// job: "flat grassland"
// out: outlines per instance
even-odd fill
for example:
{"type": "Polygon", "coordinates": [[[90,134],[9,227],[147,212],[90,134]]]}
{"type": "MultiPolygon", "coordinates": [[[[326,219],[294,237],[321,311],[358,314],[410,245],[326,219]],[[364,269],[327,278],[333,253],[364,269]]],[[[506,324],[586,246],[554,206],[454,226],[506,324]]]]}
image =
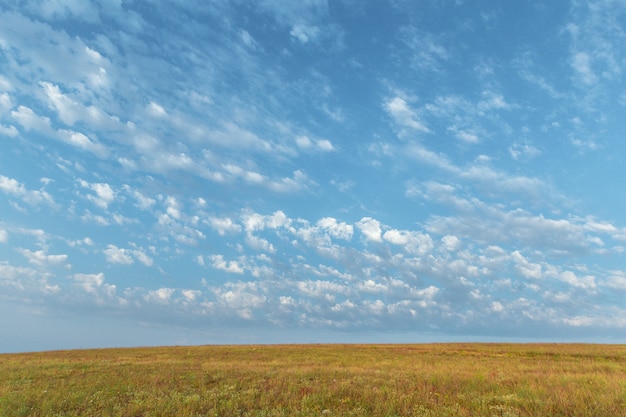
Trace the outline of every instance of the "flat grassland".
{"type": "Polygon", "coordinates": [[[0,355],[0,416],[383,416],[626,416],[626,345],[534,344],[454,344],[379,345],[283,345],[175,347],[62,351],[0,355]]]}

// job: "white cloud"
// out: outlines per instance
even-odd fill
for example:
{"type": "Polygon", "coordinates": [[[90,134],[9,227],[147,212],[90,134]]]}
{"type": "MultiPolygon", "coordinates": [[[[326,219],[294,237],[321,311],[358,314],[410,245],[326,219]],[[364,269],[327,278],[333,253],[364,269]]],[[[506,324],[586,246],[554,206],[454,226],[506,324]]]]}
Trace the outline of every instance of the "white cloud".
{"type": "Polygon", "coordinates": [[[46,0],[35,2],[31,0],[26,2],[26,7],[31,11],[43,17],[48,20],[64,20],[73,18],[77,18],[92,23],[98,23],[100,20],[97,8],[90,2],[86,2],[78,0],[59,1],[57,0],[46,0]]]}
{"type": "Polygon", "coordinates": [[[302,280],[295,283],[301,295],[308,297],[325,299],[328,301],[334,302],[337,295],[348,294],[350,290],[348,286],[342,284],[324,280],[302,280]]]}
{"type": "Polygon", "coordinates": [[[147,302],[155,302],[159,304],[169,304],[176,290],[172,288],[160,288],[158,289],[149,291],[144,298],[147,302]]]}
{"type": "Polygon", "coordinates": [[[57,85],[46,82],[41,82],[40,84],[43,88],[48,98],[50,106],[57,111],[62,122],[69,126],[71,126],[83,118],[82,111],[83,106],[62,93],[57,85]]]}
{"type": "Polygon", "coordinates": [[[196,290],[191,290],[187,289],[185,290],[181,290],[181,293],[187,302],[193,302],[197,300],[202,294],[202,291],[196,290]]]}
{"type": "Polygon", "coordinates": [[[182,206],[178,200],[174,197],[172,196],[168,196],[165,201],[166,208],[166,212],[167,214],[175,219],[180,220],[181,218],[181,214],[182,206]]]}
{"type": "Polygon", "coordinates": [[[212,262],[212,266],[217,269],[222,270],[226,272],[240,274],[244,274],[244,269],[243,265],[236,261],[225,261],[223,255],[212,255],[209,257],[212,262]]]}
{"type": "Polygon", "coordinates": [[[151,257],[146,254],[143,250],[139,249],[136,249],[131,251],[134,257],[140,262],[146,266],[152,266],[154,261],[151,257]]]}
{"type": "Polygon", "coordinates": [[[150,102],[148,106],[147,105],[147,110],[149,114],[155,117],[164,117],[168,115],[168,114],[162,106],[154,102],[150,102]]]}
{"type": "Polygon", "coordinates": [[[258,287],[253,283],[228,283],[224,290],[218,291],[217,296],[220,304],[227,309],[234,311],[236,315],[245,320],[250,320],[254,318],[254,311],[262,308],[265,304],[267,300],[266,296],[258,293],[258,287]]]}
{"type": "Polygon", "coordinates": [[[300,136],[296,138],[296,143],[300,148],[304,149],[308,149],[312,147],[313,145],[312,141],[307,137],[305,136],[300,136]]]}
{"type": "Polygon", "coordinates": [[[406,149],[406,155],[416,159],[426,164],[434,166],[440,169],[454,173],[459,173],[462,171],[452,163],[445,155],[436,153],[417,143],[411,143],[406,149]]]}
{"type": "Polygon", "coordinates": [[[21,183],[15,179],[0,175],[0,189],[7,194],[15,196],[21,199],[28,204],[34,205],[45,204],[51,206],[55,205],[53,198],[49,193],[43,190],[29,190],[21,183]]]}
{"type": "Polygon", "coordinates": [[[414,231],[399,230],[395,229],[390,229],[385,232],[382,237],[386,241],[396,245],[404,246],[406,251],[412,253],[423,255],[432,250],[433,244],[431,237],[426,234],[414,231]]]}
{"type": "Polygon", "coordinates": [[[36,131],[44,134],[55,135],[51,127],[50,120],[48,117],[36,115],[33,110],[25,106],[20,105],[17,110],[11,111],[11,117],[27,131],[36,131]]]}
{"type": "Polygon", "coordinates": [[[469,130],[460,129],[455,125],[451,125],[447,130],[453,133],[457,138],[466,143],[474,144],[480,142],[479,136],[475,133],[469,130]]]}
{"type": "Polygon", "coordinates": [[[265,227],[265,216],[257,213],[245,213],[242,217],[243,222],[246,232],[251,233],[255,231],[263,230],[265,227]]]}
{"type": "Polygon", "coordinates": [[[285,177],[281,179],[273,181],[268,182],[267,188],[273,191],[281,193],[287,193],[300,191],[306,189],[310,186],[315,184],[308,176],[307,174],[300,170],[293,171],[293,177],[285,177]]]}
{"type": "Polygon", "coordinates": [[[571,65],[577,74],[579,78],[584,84],[588,85],[592,85],[597,81],[597,77],[591,67],[591,62],[590,58],[588,54],[584,52],[578,52],[573,55],[571,62],[571,65]]]}
{"type": "Polygon", "coordinates": [[[105,257],[106,255],[107,262],[115,264],[128,265],[133,264],[133,259],[130,254],[129,250],[121,248],[119,248],[115,245],[109,244],[104,251],[105,257]]]}
{"type": "Polygon", "coordinates": [[[11,125],[7,126],[0,124],[0,135],[6,136],[9,137],[16,137],[19,135],[19,131],[13,126],[11,125]]]}
{"type": "Polygon", "coordinates": [[[95,195],[88,195],[87,199],[93,202],[94,204],[103,209],[108,209],[109,205],[114,202],[117,195],[117,192],[107,183],[90,183],[83,180],[79,180],[79,184],[84,188],[89,189],[95,192],[95,195]]]}
{"type": "Polygon", "coordinates": [[[116,292],[116,285],[107,284],[103,273],[92,274],[76,273],[73,278],[77,285],[86,292],[95,295],[103,295],[109,297],[113,297],[116,292]]]}
{"type": "Polygon", "coordinates": [[[570,143],[576,147],[582,153],[588,150],[596,150],[598,149],[598,145],[593,139],[589,139],[571,138],[570,143]]]}
{"type": "Polygon", "coordinates": [[[241,30],[240,32],[240,36],[242,41],[246,46],[250,48],[255,49],[258,45],[254,38],[251,36],[249,32],[245,30],[241,30]]]}
{"type": "Polygon", "coordinates": [[[241,232],[241,226],[235,223],[230,217],[222,218],[211,217],[209,220],[211,227],[217,231],[219,235],[223,236],[227,234],[232,234],[241,232]]]}
{"type": "MultiPolygon", "coordinates": [[[[188,323],[231,324],[234,317],[254,321],[255,329],[271,323],[289,328],[300,327],[481,333],[483,323],[511,334],[531,320],[534,328],[604,325],[616,329],[610,318],[624,313],[616,305],[626,287],[624,271],[603,271],[605,263],[618,265],[626,235],[618,213],[608,222],[586,214],[577,199],[566,199],[560,192],[585,189],[585,182],[562,181],[551,164],[539,164],[538,155],[550,159],[563,143],[576,147],[582,155],[559,154],[559,174],[584,161],[583,151],[593,150],[609,169],[618,160],[608,153],[618,111],[599,107],[623,98],[620,90],[623,32],[617,19],[606,14],[614,3],[574,4],[567,18],[577,20],[579,34],[552,58],[567,65],[571,78],[550,70],[550,60],[530,60],[551,55],[543,46],[528,53],[527,63],[512,68],[524,81],[521,91],[502,56],[465,58],[473,53],[456,42],[468,33],[478,34],[486,28],[462,27],[436,35],[398,26],[390,39],[371,33],[377,59],[369,62],[347,42],[347,56],[326,42],[344,29],[332,27],[327,0],[290,1],[262,0],[243,10],[240,3],[201,6],[175,2],[156,31],[158,18],[132,3],[93,7],[91,2],[25,1],[23,10],[1,12],[0,43],[4,56],[0,81],[0,136],[5,138],[7,161],[0,185],[7,213],[0,224],[0,243],[29,267],[23,269],[0,260],[0,284],[6,296],[46,304],[54,293],[56,305],[91,300],[119,307],[118,293],[132,302],[132,312],[148,318],[151,313],[188,323]],[[77,256],[115,265],[116,273],[149,274],[149,287],[117,289],[102,274],[60,274],[53,268],[66,267],[77,256]],[[28,234],[11,223],[12,219],[35,223],[44,213],[58,235],[28,234]],[[295,74],[289,72],[299,59],[319,55],[338,62],[342,76],[316,61],[295,74]],[[31,177],[17,177],[14,170],[32,164],[34,175],[51,177],[30,189],[31,177]],[[194,288],[193,269],[207,269],[211,278],[202,292],[194,288]],[[92,37],[82,37],[73,22],[96,22],[104,14],[92,37]],[[21,205],[53,205],[56,200],[67,209],[28,213],[21,205]],[[192,261],[191,274],[179,274],[180,288],[168,288],[182,263],[192,261]],[[199,44],[177,25],[197,26],[205,43],[199,44]],[[392,225],[367,216],[387,209],[392,225]],[[247,17],[249,9],[272,20],[269,25],[247,17]],[[31,239],[38,249],[12,249],[5,244],[27,247],[31,239]],[[60,243],[72,252],[50,254],[60,243]],[[159,54],[155,40],[173,54],[159,54]],[[344,98],[358,90],[358,104],[344,98]],[[360,220],[340,221],[337,212],[360,220]],[[397,191],[405,184],[410,202],[397,191]],[[389,136],[387,122],[402,141],[389,136]],[[138,240],[121,248],[108,242],[128,242],[138,240]],[[450,79],[467,87],[456,91],[450,79]],[[231,273],[239,282],[222,282],[231,273]],[[70,224],[78,216],[89,224],[70,224]],[[469,71],[455,72],[466,62],[469,71]]],[[[356,22],[369,12],[366,8],[353,16],[356,22]]]]}
{"type": "Polygon", "coordinates": [[[483,186],[489,194],[496,192],[511,195],[524,196],[535,201],[539,201],[552,199],[557,200],[560,196],[551,189],[545,182],[538,178],[519,175],[511,175],[482,164],[478,164],[462,169],[455,168],[455,170],[459,178],[469,180],[479,186],[479,191],[483,186]]]}
{"type": "Polygon", "coordinates": [[[290,34],[294,39],[303,44],[316,40],[319,35],[320,31],[319,27],[298,24],[293,26],[290,32],[290,34]]]}
{"type": "Polygon", "coordinates": [[[82,133],[69,130],[62,130],[64,129],[58,131],[58,135],[59,139],[68,144],[93,154],[101,158],[106,158],[109,154],[109,149],[105,146],[89,138],[82,133]]]}
{"type": "Polygon", "coordinates": [[[334,146],[333,145],[330,141],[326,139],[321,139],[323,140],[318,140],[316,143],[318,149],[325,152],[329,152],[335,150],[334,146]]]}
{"type": "MultiPolygon", "coordinates": [[[[3,290],[3,295],[14,296],[26,299],[28,303],[33,294],[52,296],[61,293],[61,286],[50,282],[51,274],[47,271],[40,268],[19,267],[11,265],[8,261],[0,261],[0,286],[3,290]]],[[[45,268],[47,265],[40,265],[45,268]]]]}
{"type": "Polygon", "coordinates": [[[267,178],[260,173],[244,169],[237,165],[229,163],[230,164],[224,164],[222,167],[227,173],[236,178],[240,178],[249,183],[256,184],[260,184],[267,183],[267,178]]]}
{"type": "Polygon", "coordinates": [[[329,140],[323,139],[314,141],[306,136],[298,136],[295,141],[297,146],[301,149],[306,150],[316,150],[324,152],[330,152],[335,150],[334,146],[329,140]]]}
{"type": "Polygon", "coordinates": [[[132,189],[129,185],[124,185],[124,190],[131,194],[136,201],[136,206],[143,210],[148,210],[152,208],[156,202],[155,198],[148,197],[139,191],[132,189]]]}
{"type": "Polygon", "coordinates": [[[412,69],[416,69],[420,71],[436,72],[441,70],[443,64],[450,59],[452,55],[443,42],[431,33],[421,31],[413,26],[400,28],[400,36],[408,48],[406,56],[412,69]]]}
{"type": "Polygon", "coordinates": [[[332,237],[349,241],[352,239],[353,233],[353,226],[348,224],[344,222],[339,222],[334,218],[330,217],[321,218],[317,223],[318,226],[326,230],[332,237]]]}
{"type": "Polygon", "coordinates": [[[494,110],[507,109],[511,108],[511,105],[507,103],[502,95],[493,91],[482,91],[482,100],[478,101],[477,107],[480,111],[487,112],[494,110]]]}
{"type": "Polygon", "coordinates": [[[458,250],[461,245],[461,241],[455,236],[451,235],[447,235],[443,237],[442,236],[441,240],[443,244],[447,251],[454,251],[458,250]]]}
{"type": "Polygon", "coordinates": [[[379,221],[369,217],[365,217],[355,224],[359,228],[366,238],[368,240],[376,242],[382,242],[381,234],[382,234],[381,226],[379,221]]]}
{"type": "Polygon", "coordinates": [[[524,143],[515,143],[508,148],[509,152],[512,158],[516,160],[525,159],[530,159],[540,155],[542,152],[537,148],[531,145],[524,143]]]}
{"type": "Polygon", "coordinates": [[[21,195],[26,193],[25,187],[15,179],[9,178],[5,176],[0,176],[0,188],[6,193],[16,195],[21,195]]]}
{"type": "MultiPolygon", "coordinates": [[[[400,97],[394,97],[384,103],[384,108],[398,126],[409,131],[424,132],[431,132],[419,118],[415,111],[409,107],[409,105],[406,100],[400,97]]],[[[402,130],[400,135],[405,136],[407,132],[406,130],[402,130]]]]}
{"type": "Polygon", "coordinates": [[[10,110],[13,106],[13,104],[11,98],[9,94],[5,92],[1,93],[0,94],[0,115],[4,114],[10,110]]]}
{"type": "Polygon", "coordinates": [[[626,291],[626,272],[622,271],[610,271],[609,275],[604,283],[604,285],[610,288],[621,291],[626,291]]]}
{"type": "Polygon", "coordinates": [[[518,251],[514,251],[511,256],[516,265],[517,270],[526,278],[533,279],[539,279],[543,278],[543,272],[541,264],[531,262],[518,251]]]}
{"type": "Polygon", "coordinates": [[[386,241],[392,243],[396,245],[406,245],[409,240],[409,234],[404,231],[393,229],[386,231],[383,237],[386,241]]]}
{"type": "Polygon", "coordinates": [[[72,266],[67,264],[68,256],[67,254],[49,255],[43,250],[32,251],[28,249],[19,248],[18,251],[28,259],[29,263],[41,267],[46,267],[50,266],[55,267],[61,267],[61,266],[69,268],[72,266]]]}
{"type": "Polygon", "coordinates": [[[248,246],[252,249],[259,251],[263,251],[271,253],[275,252],[274,246],[267,240],[263,238],[249,234],[246,237],[245,241],[248,246]]]}
{"type": "Polygon", "coordinates": [[[207,138],[217,145],[227,148],[235,148],[245,150],[247,151],[254,150],[266,153],[269,153],[276,150],[271,143],[261,138],[256,134],[232,122],[227,122],[222,125],[222,130],[207,132],[207,138]]]}
{"type": "Polygon", "coordinates": [[[583,289],[592,290],[596,288],[595,277],[590,275],[579,277],[572,271],[564,271],[557,277],[562,281],[575,287],[583,289]]]}
{"type": "Polygon", "coordinates": [[[328,2],[325,0],[306,0],[294,3],[285,3],[280,0],[261,0],[257,6],[262,10],[271,13],[278,22],[285,25],[289,25],[296,21],[313,21],[327,14],[328,12],[328,2]]]}

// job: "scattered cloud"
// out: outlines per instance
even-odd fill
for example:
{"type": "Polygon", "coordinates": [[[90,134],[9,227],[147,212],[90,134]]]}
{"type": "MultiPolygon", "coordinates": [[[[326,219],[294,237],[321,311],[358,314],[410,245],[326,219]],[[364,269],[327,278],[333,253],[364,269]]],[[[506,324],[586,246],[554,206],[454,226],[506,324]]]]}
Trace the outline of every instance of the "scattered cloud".
{"type": "Polygon", "coordinates": [[[382,232],[380,222],[375,219],[368,217],[363,217],[357,224],[357,226],[361,231],[367,240],[375,242],[381,242],[382,238],[381,236],[382,232]]]}
{"type": "Polygon", "coordinates": [[[107,262],[114,264],[129,265],[133,263],[134,261],[130,254],[130,253],[127,249],[119,248],[115,245],[109,244],[104,251],[106,258],[107,262]]]}
{"type": "Polygon", "coordinates": [[[15,179],[0,175],[0,188],[5,194],[19,198],[24,202],[30,205],[39,205],[44,204],[50,206],[54,206],[55,204],[52,195],[43,189],[37,190],[29,190],[21,183],[15,179]]]}
{"type": "Polygon", "coordinates": [[[165,12],[133,3],[113,2],[104,8],[92,2],[9,1],[0,13],[0,167],[0,283],[2,297],[42,316],[83,314],[173,327],[188,335],[192,328],[227,328],[239,337],[261,342],[264,332],[284,332],[286,339],[302,331],[327,332],[328,340],[359,334],[497,338],[527,336],[534,339],[556,334],[612,337],[626,326],[620,304],[625,285],[626,226],[614,180],[622,174],[624,27],[626,8],[614,1],[574,2],[566,6],[545,5],[540,20],[533,5],[503,6],[496,12],[447,4],[330,4],[326,0],[192,3],[176,2],[165,12]],[[535,26],[518,25],[520,16],[530,17],[535,26]]]}
{"type": "Polygon", "coordinates": [[[394,97],[384,103],[384,108],[391,117],[395,123],[400,129],[400,136],[405,137],[412,132],[421,132],[428,133],[429,131],[428,127],[421,121],[415,111],[409,107],[409,105],[406,100],[400,97],[394,97]]]}
{"type": "Polygon", "coordinates": [[[49,266],[54,267],[65,267],[69,268],[72,266],[68,264],[67,265],[68,255],[64,254],[53,255],[49,254],[42,250],[32,251],[28,249],[18,248],[18,252],[19,252],[28,259],[29,263],[39,267],[45,267],[49,266]]]}

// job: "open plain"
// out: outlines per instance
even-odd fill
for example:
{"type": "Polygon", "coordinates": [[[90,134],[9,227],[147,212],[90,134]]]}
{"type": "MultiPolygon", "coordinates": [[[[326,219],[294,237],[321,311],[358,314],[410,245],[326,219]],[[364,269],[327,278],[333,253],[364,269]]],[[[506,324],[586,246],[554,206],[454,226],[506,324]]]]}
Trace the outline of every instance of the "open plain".
{"type": "Polygon", "coordinates": [[[59,351],[0,355],[0,416],[23,416],[486,416],[626,416],[626,345],[558,344],[454,344],[376,345],[271,345],[137,348],[59,351]]]}

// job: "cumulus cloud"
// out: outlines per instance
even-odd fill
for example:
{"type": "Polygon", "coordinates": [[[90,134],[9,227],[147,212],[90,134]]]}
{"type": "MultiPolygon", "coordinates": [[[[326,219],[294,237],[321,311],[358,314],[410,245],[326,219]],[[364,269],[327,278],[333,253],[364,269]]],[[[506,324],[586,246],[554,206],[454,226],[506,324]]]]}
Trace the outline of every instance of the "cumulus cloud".
{"type": "Polygon", "coordinates": [[[32,205],[46,204],[53,207],[55,204],[53,198],[49,193],[42,189],[40,190],[29,190],[21,183],[15,179],[0,175],[0,189],[5,193],[19,198],[26,203],[32,205]]]}
{"type": "Polygon", "coordinates": [[[123,189],[132,195],[136,202],[137,207],[143,210],[148,210],[152,208],[156,204],[156,200],[154,198],[146,196],[146,195],[139,191],[134,189],[128,185],[124,185],[123,189]]]}
{"type": "Polygon", "coordinates": [[[113,297],[116,292],[116,286],[105,282],[105,277],[103,273],[92,274],[76,273],[73,278],[79,288],[88,293],[95,295],[100,295],[109,297],[113,297]]]}
{"type": "Polygon", "coordinates": [[[126,249],[120,248],[110,243],[104,251],[106,258],[107,262],[115,264],[128,265],[133,264],[134,260],[130,254],[130,251],[126,249]]]}
{"type": "Polygon", "coordinates": [[[449,207],[454,207],[462,211],[457,216],[432,216],[427,225],[427,230],[441,235],[454,234],[476,241],[487,242],[505,242],[526,247],[536,247],[556,253],[567,253],[572,254],[591,251],[598,246],[598,240],[585,235],[585,223],[575,219],[547,218],[542,215],[535,215],[527,211],[520,209],[507,210],[501,207],[490,205],[477,199],[466,199],[456,195],[453,188],[438,188],[438,194],[431,191],[428,196],[449,207]]]}
{"type": "Polygon", "coordinates": [[[241,231],[241,226],[235,223],[232,219],[227,217],[225,218],[221,218],[211,217],[209,219],[209,223],[213,229],[217,231],[219,235],[223,236],[230,233],[237,233],[241,231]]]}
{"type": "Polygon", "coordinates": [[[131,251],[132,254],[138,261],[146,266],[152,266],[154,262],[154,261],[150,256],[146,254],[144,250],[139,249],[135,249],[131,251]]]}
{"type": "Polygon", "coordinates": [[[44,116],[39,116],[31,109],[25,106],[21,105],[16,109],[18,110],[11,111],[11,117],[15,120],[27,131],[36,131],[45,134],[54,135],[49,118],[44,116]]]}
{"type": "Polygon", "coordinates": [[[0,114],[3,114],[8,112],[13,106],[12,100],[10,95],[6,92],[2,92],[1,94],[0,92],[0,114]]]}
{"type": "Polygon", "coordinates": [[[155,303],[160,304],[168,304],[172,301],[172,297],[176,290],[172,288],[158,288],[160,289],[150,291],[143,297],[146,301],[155,303]]]}
{"type": "Polygon", "coordinates": [[[103,209],[108,209],[109,205],[115,200],[117,193],[108,183],[90,183],[83,180],[79,180],[79,184],[84,188],[92,190],[96,195],[91,194],[87,196],[87,199],[93,202],[97,206],[103,209]]]}
{"type": "Polygon", "coordinates": [[[377,242],[381,242],[382,240],[381,236],[382,232],[381,226],[379,221],[370,217],[363,217],[356,225],[361,231],[367,240],[377,242]]]}
{"type": "Polygon", "coordinates": [[[91,139],[82,133],[69,130],[62,129],[58,131],[58,136],[63,142],[91,153],[101,158],[106,158],[109,154],[107,147],[91,139]]]}
{"type": "Polygon", "coordinates": [[[344,222],[338,222],[337,219],[330,217],[320,219],[317,223],[317,225],[324,229],[333,237],[339,239],[347,240],[348,241],[352,239],[353,233],[353,226],[348,224],[344,222]]]}
{"type": "Polygon", "coordinates": [[[233,311],[241,318],[246,320],[250,320],[254,318],[254,312],[263,307],[267,299],[264,294],[260,293],[255,283],[228,283],[228,285],[217,293],[217,301],[228,310],[233,311]]]}
{"type": "Polygon", "coordinates": [[[217,269],[222,270],[226,272],[240,274],[244,274],[244,268],[242,264],[236,261],[226,261],[222,255],[212,255],[208,258],[212,261],[212,266],[217,269]]]}
{"type": "Polygon", "coordinates": [[[6,136],[9,137],[16,137],[19,135],[19,131],[13,126],[11,125],[7,126],[0,124],[0,135],[6,136]]]}
{"type": "Polygon", "coordinates": [[[395,229],[386,230],[382,237],[387,242],[397,245],[404,246],[407,252],[423,255],[433,249],[434,245],[431,237],[427,234],[414,231],[399,230],[395,229]]]}
{"type": "Polygon", "coordinates": [[[18,252],[19,252],[28,259],[29,263],[41,267],[45,267],[49,266],[56,267],[61,267],[61,266],[69,268],[72,266],[68,264],[67,265],[68,255],[64,254],[52,255],[48,254],[43,250],[32,251],[28,249],[18,248],[18,252]]]}
{"type": "Polygon", "coordinates": [[[312,140],[306,136],[300,136],[295,139],[296,144],[300,149],[307,150],[315,150],[319,151],[326,152],[334,151],[335,149],[333,145],[329,140],[325,139],[316,140],[312,140]]]}

